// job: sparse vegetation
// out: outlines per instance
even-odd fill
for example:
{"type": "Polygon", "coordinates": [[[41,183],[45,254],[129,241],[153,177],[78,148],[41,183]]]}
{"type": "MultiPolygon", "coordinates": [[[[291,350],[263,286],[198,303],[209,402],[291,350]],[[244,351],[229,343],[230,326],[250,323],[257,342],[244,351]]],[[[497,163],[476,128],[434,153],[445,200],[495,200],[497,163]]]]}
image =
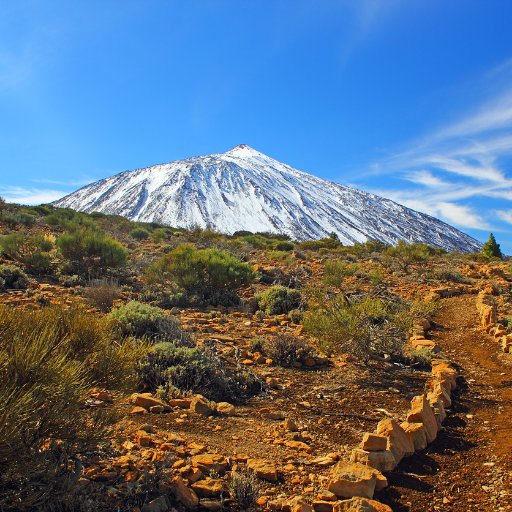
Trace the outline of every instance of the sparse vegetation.
{"type": "Polygon", "coordinates": [[[121,289],[117,280],[110,278],[103,278],[90,280],[84,291],[84,295],[91,303],[91,304],[99,309],[103,312],[108,312],[112,307],[116,299],[120,297],[121,293],[121,289]]]}
{"type": "Polygon", "coordinates": [[[5,509],[26,509],[37,503],[40,509],[49,501],[55,501],[61,492],[68,493],[80,475],[74,475],[73,464],[78,462],[78,454],[94,446],[106,436],[109,417],[98,410],[84,407],[89,388],[100,383],[115,387],[125,383],[134,375],[136,359],[144,353],[143,346],[110,340],[103,322],[78,311],[65,311],[56,307],[34,312],[24,312],[0,305],[0,378],[0,464],[2,471],[0,482],[0,506],[5,509]]]}
{"type": "Polygon", "coordinates": [[[231,473],[228,483],[228,488],[230,495],[236,502],[241,511],[248,511],[252,506],[254,506],[261,491],[261,486],[254,472],[247,470],[245,471],[239,470],[231,473]]]}

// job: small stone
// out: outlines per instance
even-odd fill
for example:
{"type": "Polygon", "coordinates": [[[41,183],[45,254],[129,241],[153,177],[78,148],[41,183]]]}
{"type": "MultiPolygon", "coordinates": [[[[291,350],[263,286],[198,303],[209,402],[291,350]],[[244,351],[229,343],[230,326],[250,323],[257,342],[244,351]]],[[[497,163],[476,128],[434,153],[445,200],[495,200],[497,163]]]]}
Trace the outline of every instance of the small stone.
{"type": "Polygon", "coordinates": [[[218,402],[216,408],[218,413],[227,416],[232,416],[235,414],[236,410],[235,406],[227,402],[218,402]]]}
{"type": "Polygon", "coordinates": [[[199,503],[199,499],[195,492],[186,485],[184,481],[181,477],[177,477],[173,479],[173,485],[174,493],[178,501],[188,508],[195,508],[199,503]]]}
{"type": "Polygon", "coordinates": [[[214,412],[214,408],[211,402],[208,401],[204,396],[200,395],[195,395],[192,399],[190,406],[190,408],[194,413],[199,414],[205,416],[211,416],[214,412]]]}
{"type": "Polygon", "coordinates": [[[148,414],[148,412],[145,408],[138,406],[136,406],[132,408],[130,412],[131,415],[141,415],[148,414]]]}
{"type": "Polygon", "coordinates": [[[270,461],[263,459],[247,459],[247,467],[253,471],[258,478],[266,480],[272,482],[277,482],[278,476],[277,470],[274,464],[270,461]]]}
{"type": "Polygon", "coordinates": [[[294,420],[290,418],[286,418],[283,423],[283,427],[286,428],[284,429],[290,432],[296,432],[299,430],[297,425],[295,421],[294,420]]]}
{"type": "Polygon", "coordinates": [[[167,512],[169,509],[169,505],[166,496],[161,496],[154,499],[148,503],[147,503],[142,507],[141,512],[167,512]]]}

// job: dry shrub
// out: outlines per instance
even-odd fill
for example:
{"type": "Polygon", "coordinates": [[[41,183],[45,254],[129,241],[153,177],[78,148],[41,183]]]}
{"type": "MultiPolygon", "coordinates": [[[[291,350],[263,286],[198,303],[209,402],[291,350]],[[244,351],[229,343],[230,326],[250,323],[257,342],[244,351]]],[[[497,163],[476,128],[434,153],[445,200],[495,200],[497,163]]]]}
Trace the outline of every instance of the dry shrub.
{"type": "Polygon", "coordinates": [[[106,278],[101,279],[94,279],[89,281],[88,286],[84,289],[84,294],[91,304],[104,312],[108,312],[112,307],[116,299],[120,297],[121,293],[121,289],[117,280],[106,278]]]}
{"type": "Polygon", "coordinates": [[[102,385],[112,388],[122,386],[133,380],[136,362],[145,352],[145,345],[128,340],[116,341],[110,338],[109,323],[80,311],[66,311],[60,307],[51,307],[36,311],[25,311],[0,305],[0,509],[26,510],[31,509],[47,510],[46,505],[69,493],[80,472],[76,468],[78,454],[93,447],[107,436],[110,418],[99,410],[85,407],[85,401],[91,386],[102,385]]]}
{"type": "Polygon", "coordinates": [[[266,344],[266,354],[272,359],[275,364],[285,367],[291,366],[296,362],[300,362],[313,355],[313,350],[304,340],[294,335],[283,333],[275,336],[266,344]]]}

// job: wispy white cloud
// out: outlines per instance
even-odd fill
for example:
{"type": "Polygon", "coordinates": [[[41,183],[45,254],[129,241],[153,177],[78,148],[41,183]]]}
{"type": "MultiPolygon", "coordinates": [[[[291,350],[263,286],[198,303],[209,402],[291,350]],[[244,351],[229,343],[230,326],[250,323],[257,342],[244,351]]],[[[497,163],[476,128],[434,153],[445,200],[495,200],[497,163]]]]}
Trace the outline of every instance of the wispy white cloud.
{"type": "Polygon", "coordinates": [[[58,199],[67,194],[67,192],[53,189],[27,188],[23,187],[4,187],[0,189],[0,196],[7,200],[9,202],[29,205],[33,205],[49,203],[58,199]]]}
{"type": "Polygon", "coordinates": [[[479,211],[476,199],[487,198],[504,201],[512,201],[512,176],[507,172],[506,159],[512,159],[512,59],[488,73],[481,85],[484,92],[492,91],[493,98],[486,98],[469,113],[424,137],[411,142],[406,149],[374,163],[370,175],[392,174],[394,178],[409,182],[409,186],[397,190],[396,181],[391,190],[380,190],[379,193],[420,211],[433,215],[460,227],[489,230],[497,219],[512,223],[512,208],[492,212],[489,208],[479,211]],[[489,86],[489,80],[500,84],[501,90],[489,86]]]}

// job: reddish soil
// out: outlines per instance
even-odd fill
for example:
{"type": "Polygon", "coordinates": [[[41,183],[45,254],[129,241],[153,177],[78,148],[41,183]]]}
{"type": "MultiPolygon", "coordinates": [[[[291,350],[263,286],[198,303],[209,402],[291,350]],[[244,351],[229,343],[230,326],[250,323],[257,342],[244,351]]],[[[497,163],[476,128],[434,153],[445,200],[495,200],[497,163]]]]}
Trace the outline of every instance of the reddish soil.
{"type": "Polygon", "coordinates": [[[460,373],[459,384],[450,413],[438,438],[424,451],[404,461],[389,475],[390,487],[380,494],[379,499],[392,507],[395,512],[468,511],[512,511],[512,356],[501,352],[498,343],[480,328],[474,297],[466,295],[445,300],[443,309],[436,319],[437,328],[431,333],[444,354],[457,365],[460,373]]]}

